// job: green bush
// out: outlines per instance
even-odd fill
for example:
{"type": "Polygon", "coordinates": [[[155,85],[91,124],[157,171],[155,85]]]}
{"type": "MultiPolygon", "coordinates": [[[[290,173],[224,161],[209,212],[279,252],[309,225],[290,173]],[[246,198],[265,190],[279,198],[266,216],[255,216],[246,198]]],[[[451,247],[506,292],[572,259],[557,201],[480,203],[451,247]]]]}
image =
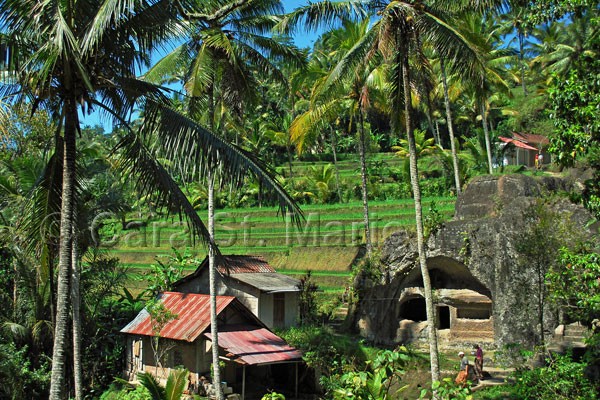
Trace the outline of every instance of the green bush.
{"type": "Polygon", "coordinates": [[[0,399],[32,399],[45,398],[49,389],[50,375],[50,367],[49,363],[44,363],[37,368],[32,367],[27,346],[19,348],[12,343],[4,343],[0,342],[0,383],[0,399]]]}
{"type": "Polygon", "coordinates": [[[517,398],[525,400],[590,400],[597,399],[599,394],[592,384],[585,376],[585,372],[586,364],[576,362],[572,361],[570,355],[561,356],[554,357],[545,367],[530,369],[520,369],[515,372],[515,381],[514,392],[517,398]]]}
{"type": "Polygon", "coordinates": [[[152,400],[152,397],[149,391],[143,385],[139,385],[134,388],[128,385],[124,387],[120,386],[122,385],[112,384],[108,390],[104,392],[100,398],[100,400],[152,400]]]}

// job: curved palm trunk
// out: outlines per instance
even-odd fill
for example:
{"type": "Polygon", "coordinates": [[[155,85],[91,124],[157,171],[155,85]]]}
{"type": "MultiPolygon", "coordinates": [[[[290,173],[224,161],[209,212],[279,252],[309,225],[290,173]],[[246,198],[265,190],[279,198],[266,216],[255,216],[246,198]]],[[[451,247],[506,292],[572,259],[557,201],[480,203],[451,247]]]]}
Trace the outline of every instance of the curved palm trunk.
{"type": "Polygon", "coordinates": [[[413,190],[419,260],[424,289],[429,336],[431,372],[432,381],[440,381],[439,361],[437,337],[437,331],[435,325],[435,317],[432,292],[432,288],[426,260],[426,253],[424,241],[424,237],[421,196],[418,174],[417,155],[414,134],[412,129],[411,112],[411,99],[409,83],[409,67],[408,56],[406,53],[402,55],[402,67],[405,115],[406,129],[410,155],[410,167],[411,185],[413,190]]]}
{"type": "MultiPolygon", "coordinates": [[[[73,238],[72,261],[71,259],[72,267],[71,295],[72,307],[73,341],[73,370],[74,378],[75,400],[83,400],[83,389],[81,344],[82,338],[81,334],[82,330],[81,325],[80,302],[80,283],[79,254],[77,232],[73,230],[73,238]]],[[[76,219],[77,212],[74,210],[74,219],[76,219]]]]}
{"type": "Polygon", "coordinates": [[[443,57],[440,57],[440,66],[442,77],[442,81],[444,93],[444,99],[446,112],[446,116],[450,140],[452,158],[453,162],[454,173],[456,192],[457,195],[461,193],[461,186],[459,168],[457,152],[454,133],[453,128],[453,123],[448,90],[447,79],[445,71],[445,66],[443,57]]]}
{"type": "Polygon", "coordinates": [[[491,143],[489,131],[488,129],[487,118],[485,110],[485,106],[483,101],[481,101],[480,106],[480,110],[484,132],[485,139],[486,149],[488,164],[489,174],[493,174],[492,156],[491,151],[491,143]]]}
{"type": "Polygon", "coordinates": [[[71,99],[66,99],[65,105],[64,150],[63,178],[62,187],[60,238],[60,244],[56,303],[56,322],[55,327],[49,400],[60,400],[65,383],[65,354],[67,347],[67,339],[69,312],[70,307],[69,300],[70,293],[69,289],[73,243],[72,236],[74,221],[75,177],[77,111],[75,102],[71,99]]]}
{"type": "Polygon", "coordinates": [[[368,259],[370,260],[372,256],[372,246],[371,239],[368,200],[367,174],[366,161],[365,139],[364,128],[364,118],[362,110],[359,113],[359,122],[358,126],[359,134],[359,148],[361,168],[361,181],[362,191],[363,213],[366,251],[368,259]]]}

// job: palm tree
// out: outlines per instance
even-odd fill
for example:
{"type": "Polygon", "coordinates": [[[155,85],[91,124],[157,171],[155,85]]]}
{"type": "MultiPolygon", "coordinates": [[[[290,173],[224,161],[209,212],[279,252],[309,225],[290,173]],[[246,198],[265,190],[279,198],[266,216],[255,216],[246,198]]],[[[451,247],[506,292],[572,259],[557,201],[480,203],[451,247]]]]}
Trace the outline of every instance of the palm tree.
{"type": "MultiPolygon", "coordinates": [[[[341,63],[340,76],[355,71],[357,66],[377,50],[391,67],[390,83],[391,83],[392,124],[394,132],[399,136],[400,128],[400,115],[404,118],[405,129],[409,146],[411,181],[415,203],[416,224],[420,270],[423,278],[429,334],[432,379],[438,381],[440,379],[435,318],[430,280],[426,260],[423,232],[422,207],[412,120],[411,87],[416,81],[412,79],[411,75],[427,76],[428,63],[424,56],[423,47],[425,43],[436,49],[439,55],[450,61],[455,68],[465,70],[465,76],[476,77],[475,67],[481,62],[459,33],[445,22],[449,19],[447,3],[396,1],[364,1],[366,8],[376,13],[379,17],[368,34],[347,55],[341,63]]],[[[347,17],[360,6],[357,2],[334,3],[325,1],[297,9],[281,24],[282,28],[288,28],[299,21],[305,21],[314,26],[320,23],[332,21],[342,15],[347,17]]],[[[475,2],[480,6],[484,6],[486,2],[475,2]]],[[[451,6],[458,10],[462,4],[451,6]]]]}
{"type": "Polygon", "coordinates": [[[531,27],[526,19],[528,11],[529,5],[528,3],[521,0],[514,0],[509,1],[510,5],[509,11],[502,15],[502,28],[505,34],[510,34],[514,33],[514,37],[509,43],[509,45],[516,40],[518,44],[518,65],[520,73],[520,81],[525,97],[528,93],[525,75],[525,70],[528,64],[525,58],[527,51],[527,43],[526,39],[531,29],[531,27]]]}
{"type": "MultiPolygon", "coordinates": [[[[239,1],[224,2],[215,0],[198,3],[196,10],[187,10],[177,1],[178,6],[186,20],[190,22],[193,34],[172,53],[156,64],[145,76],[150,80],[164,80],[165,76],[172,75],[173,68],[183,67],[181,78],[190,100],[187,113],[198,120],[202,117],[200,107],[204,104],[207,110],[204,116],[211,131],[221,135],[226,135],[223,124],[225,114],[229,113],[239,118],[256,97],[258,83],[256,75],[269,75],[281,81],[285,80],[279,68],[272,62],[276,59],[294,61],[300,64],[303,56],[292,47],[268,34],[277,21],[273,14],[284,11],[280,1],[263,0],[247,2],[239,1]],[[211,15],[215,18],[206,19],[205,15],[211,15]]],[[[209,247],[209,272],[211,303],[211,328],[213,340],[213,373],[215,382],[220,382],[217,325],[216,294],[217,286],[216,253],[209,247]]],[[[208,187],[208,233],[214,241],[214,196],[215,174],[211,167],[206,166],[208,187]]],[[[217,399],[223,399],[220,386],[215,384],[217,399]]]]}
{"type": "MultiPolygon", "coordinates": [[[[419,159],[427,155],[433,154],[439,151],[440,146],[436,145],[434,138],[426,138],[426,132],[419,129],[414,129],[415,144],[415,148],[417,159],[419,159]]],[[[410,159],[410,146],[407,139],[400,139],[399,144],[400,145],[392,146],[392,150],[396,152],[394,153],[405,160],[405,164],[404,168],[408,173],[410,169],[409,163],[410,159]]]]}
{"type": "MultiPolygon", "coordinates": [[[[222,140],[193,122],[168,108],[168,100],[160,87],[135,79],[138,66],[148,63],[148,56],[156,45],[182,30],[178,13],[171,1],[109,0],[98,2],[11,0],[0,3],[0,24],[10,46],[10,57],[20,61],[8,64],[19,67],[3,72],[0,95],[13,103],[31,102],[35,109],[46,109],[52,114],[59,127],[56,136],[63,156],[62,175],[58,275],[50,399],[59,400],[65,387],[65,361],[70,303],[70,291],[73,249],[74,211],[77,203],[76,174],[77,133],[80,129],[80,112],[85,114],[95,108],[127,129],[127,133],[118,145],[124,168],[137,176],[137,183],[143,193],[158,193],[159,204],[167,204],[187,217],[194,233],[213,248],[214,242],[200,219],[172,178],[156,159],[156,153],[143,139],[155,134],[165,139],[168,132],[171,144],[184,148],[183,143],[195,142],[187,153],[212,169],[218,159],[223,160],[222,171],[238,183],[245,168],[263,176],[269,186],[276,190],[286,210],[298,210],[260,162],[251,155],[222,140]],[[139,134],[133,131],[126,120],[135,105],[144,106],[145,116],[139,134]]],[[[207,21],[219,14],[215,14],[203,16],[207,21]]]]}
{"type": "Polygon", "coordinates": [[[328,124],[333,124],[339,117],[341,110],[346,109],[349,115],[349,131],[356,130],[358,135],[358,147],[361,166],[361,181],[366,252],[369,260],[372,256],[372,245],[370,229],[368,197],[366,155],[366,123],[367,115],[376,92],[384,90],[384,69],[380,67],[378,60],[373,59],[353,71],[351,75],[346,76],[341,74],[345,67],[346,55],[356,50],[356,44],[362,42],[365,36],[372,34],[369,30],[369,18],[356,23],[349,20],[342,21],[343,27],[324,34],[322,40],[323,51],[327,53],[329,62],[338,60],[331,70],[317,80],[312,90],[311,109],[296,118],[290,129],[290,135],[300,150],[308,138],[314,137],[319,128],[324,128],[328,124]]]}
{"type": "Polygon", "coordinates": [[[574,17],[571,23],[566,25],[562,22],[555,22],[550,24],[544,30],[539,29],[535,31],[535,35],[541,42],[534,47],[540,54],[534,58],[531,62],[532,67],[540,66],[546,79],[546,85],[550,84],[555,73],[559,76],[563,75],[571,68],[573,64],[582,54],[592,58],[598,57],[597,50],[592,45],[600,33],[598,24],[593,23],[593,17],[589,12],[581,16],[574,17]]]}
{"type": "Polygon", "coordinates": [[[510,63],[510,59],[515,55],[513,49],[499,48],[500,36],[497,27],[493,24],[493,20],[482,19],[475,15],[465,15],[460,21],[457,28],[461,33],[478,52],[483,55],[483,62],[478,65],[478,79],[464,82],[465,90],[470,91],[475,99],[475,106],[481,118],[484,133],[488,164],[488,173],[493,175],[493,168],[491,142],[488,120],[489,100],[494,94],[500,92],[510,94],[510,88],[504,77],[506,73],[505,67],[510,63]]]}

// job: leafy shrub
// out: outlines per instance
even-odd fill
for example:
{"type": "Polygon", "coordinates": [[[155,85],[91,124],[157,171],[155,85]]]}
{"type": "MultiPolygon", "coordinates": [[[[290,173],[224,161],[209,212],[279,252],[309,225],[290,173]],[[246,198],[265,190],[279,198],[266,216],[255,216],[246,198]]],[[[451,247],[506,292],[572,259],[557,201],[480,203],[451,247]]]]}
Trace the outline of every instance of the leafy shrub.
{"type": "Polygon", "coordinates": [[[527,369],[520,369],[515,372],[515,383],[514,390],[517,398],[525,400],[531,399],[540,400],[588,400],[597,399],[599,394],[592,384],[585,376],[585,372],[586,364],[576,362],[572,361],[570,355],[558,355],[549,362],[547,366],[541,368],[527,369]]]}
{"type": "Polygon", "coordinates": [[[316,326],[304,326],[300,327],[295,327],[279,333],[290,345],[302,351],[304,360],[308,366],[316,370],[326,378],[331,376],[343,374],[347,370],[352,369],[351,364],[361,365],[366,361],[367,357],[365,353],[365,349],[360,342],[358,342],[347,336],[333,334],[330,330],[324,327],[316,326]]]}
{"type": "Polygon", "coordinates": [[[104,392],[100,398],[100,400],[152,400],[152,397],[149,391],[143,385],[139,385],[134,388],[130,386],[120,387],[122,386],[113,384],[108,390],[104,392]]]}
{"type": "Polygon", "coordinates": [[[265,394],[262,398],[261,400],[285,400],[285,396],[282,394],[281,394],[274,392],[270,392],[272,393],[265,394]]]}
{"type": "MultiPolygon", "coordinates": [[[[436,398],[442,400],[470,400],[474,397],[471,395],[471,391],[469,387],[462,387],[455,384],[452,378],[445,378],[441,381],[435,381],[432,385],[432,391],[436,391],[436,398]]],[[[431,392],[427,389],[422,389],[420,395],[420,399],[430,398],[431,392]]]]}
{"type": "Polygon", "coordinates": [[[28,352],[27,346],[19,348],[12,343],[0,343],[0,376],[0,398],[5,399],[32,399],[45,398],[49,387],[50,377],[50,367],[46,362],[36,369],[33,368],[27,354],[28,352]]]}
{"type": "Polygon", "coordinates": [[[385,400],[397,398],[397,394],[404,388],[399,386],[402,374],[403,376],[405,366],[410,357],[406,352],[405,348],[402,347],[394,351],[388,350],[383,350],[377,353],[376,357],[372,360],[366,362],[367,370],[352,370],[332,380],[337,387],[333,392],[335,399],[358,399],[385,400]]]}

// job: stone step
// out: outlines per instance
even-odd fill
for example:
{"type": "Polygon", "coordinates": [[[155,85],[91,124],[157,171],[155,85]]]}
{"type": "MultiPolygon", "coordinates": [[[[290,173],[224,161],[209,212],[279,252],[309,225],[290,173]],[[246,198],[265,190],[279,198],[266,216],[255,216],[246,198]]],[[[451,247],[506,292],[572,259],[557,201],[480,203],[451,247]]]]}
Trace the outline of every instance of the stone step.
{"type": "Polygon", "coordinates": [[[588,334],[589,330],[585,328],[570,328],[566,327],[564,331],[564,335],[584,335],[588,334]]]}

